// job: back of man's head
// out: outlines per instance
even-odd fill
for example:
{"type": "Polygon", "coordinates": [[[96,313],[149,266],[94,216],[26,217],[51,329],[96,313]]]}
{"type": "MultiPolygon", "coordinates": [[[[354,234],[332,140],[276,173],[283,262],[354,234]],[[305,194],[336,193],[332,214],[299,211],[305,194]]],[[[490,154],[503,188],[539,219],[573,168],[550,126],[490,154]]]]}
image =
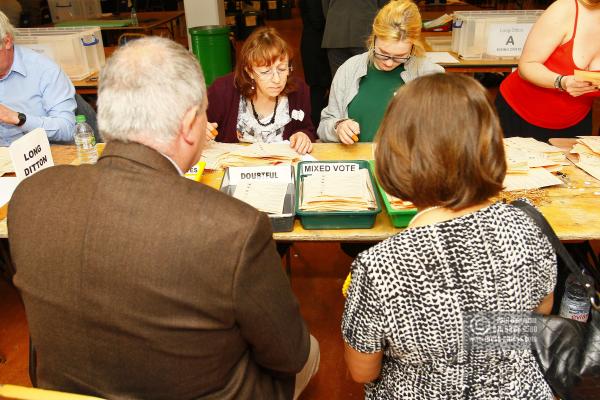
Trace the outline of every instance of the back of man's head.
{"type": "Polygon", "coordinates": [[[168,39],[157,37],[145,37],[131,42],[114,53],[109,59],[100,76],[98,95],[98,123],[100,132],[107,141],[114,140],[125,142],[140,142],[161,151],[169,146],[177,135],[183,116],[191,108],[200,105],[205,108],[206,88],[202,71],[198,62],[184,47],[168,39]]]}
{"type": "Polygon", "coordinates": [[[0,40],[3,40],[2,41],[8,36],[14,37],[15,29],[13,26],[10,22],[7,16],[1,11],[0,12],[0,40]]]}

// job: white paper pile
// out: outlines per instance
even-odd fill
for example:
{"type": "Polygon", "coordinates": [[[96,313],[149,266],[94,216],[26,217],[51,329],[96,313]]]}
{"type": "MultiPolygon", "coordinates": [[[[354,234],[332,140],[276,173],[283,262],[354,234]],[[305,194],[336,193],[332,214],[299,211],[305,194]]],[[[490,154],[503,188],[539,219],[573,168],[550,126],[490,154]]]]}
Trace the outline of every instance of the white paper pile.
{"type": "Polygon", "coordinates": [[[583,136],[578,138],[576,143],[573,147],[570,152],[574,154],[578,154],[578,160],[575,164],[580,168],[597,179],[600,179],[600,137],[594,136],[583,136]]]}
{"type": "Polygon", "coordinates": [[[1,176],[6,173],[14,173],[15,171],[14,166],[13,164],[10,156],[8,147],[0,147],[0,176],[1,176]]]}
{"type": "Polygon", "coordinates": [[[559,148],[536,140],[532,138],[516,137],[504,139],[504,143],[507,165],[507,173],[504,181],[505,191],[527,190],[562,184],[562,180],[553,175],[551,171],[561,170],[562,166],[568,163],[564,154],[559,148]]]}
{"type": "Polygon", "coordinates": [[[386,194],[389,202],[392,209],[397,210],[407,210],[416,208],[412,202],[403,200],[387,193],[386,194]]]}
{"type": "Polygon", "coordinates": [[[239,182],[234,190],[233,197],[245,202],[263,212],[274,214],[282,214],[283,212],[285,198],[287,190],[288,184],[274,181],[267,181],[245,180],[239,182]]]}
{"type": "Polygon", "coordinates": [[[376,202],[369,174],[367,169],[358,169],[360,170],[349,172],[317,172],[303,178],[301,190],[301,194],[300,209],[306,211],[316,211],[320,212],[335,211],[362,211],[371,210],[376,208],[376,202]]]}
{"type": "Polygon", "coordinates": [[[213,142],[208,145],[203,152],[201,160],[206,162],[206,169],[216,170],[231,166],[244,166],[263,165],[283,163],[291,163],[299,161],[301,156],[286,143],[256,143],[249,145],[213,142]]]}

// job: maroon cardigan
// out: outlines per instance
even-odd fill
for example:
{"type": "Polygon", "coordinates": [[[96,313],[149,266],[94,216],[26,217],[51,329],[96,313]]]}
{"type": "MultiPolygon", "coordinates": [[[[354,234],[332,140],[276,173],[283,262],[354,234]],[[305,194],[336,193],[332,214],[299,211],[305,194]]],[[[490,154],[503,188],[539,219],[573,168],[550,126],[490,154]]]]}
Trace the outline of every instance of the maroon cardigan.
{"type": "MultiPolygon", "coordinates": [[[[234,143],[238,142],[237,133],[237,125],[239,105],[241,95],[239,91],[235,86],[233,72],[215,80],[208,89],[208,99],[209,103],[207,112],[208,118],[208,122],[218,123],[217,129],[219,133],[215,140],[221,142],[234,143]]],[[[292,92],[288,94],[288,101],[290,109],[290,116],[292,110],[300,110],[304,111],[304,117],[302,121],[292,119],[284,128],[283,139],[288,140],[291,135],[299,131],[306,133],[313,143],[317,138],[311,117],[310,93],[306,83],[297,79],[294,82],[296,89],[292,92]]]]}

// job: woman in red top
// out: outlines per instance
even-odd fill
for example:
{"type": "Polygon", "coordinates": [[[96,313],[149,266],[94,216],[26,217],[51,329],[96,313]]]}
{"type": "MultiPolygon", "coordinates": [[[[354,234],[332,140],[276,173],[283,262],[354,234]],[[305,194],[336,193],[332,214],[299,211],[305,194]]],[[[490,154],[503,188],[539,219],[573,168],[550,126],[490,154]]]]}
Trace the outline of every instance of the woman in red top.
{"type": "Polygon", "coordinates": [[[501,85],[496,104],[505,137],[518,136],[533,137],[544,141],[553,137],[569,137],[592,134],[592,124],[591,111],[593,99],[600,96],[600,82],[581,81],[575,78],[574,70],[600,71],[600,0],[556,0],[541,16],[532,29],[528,37],[516,71],[507,77],[501,85]]]}

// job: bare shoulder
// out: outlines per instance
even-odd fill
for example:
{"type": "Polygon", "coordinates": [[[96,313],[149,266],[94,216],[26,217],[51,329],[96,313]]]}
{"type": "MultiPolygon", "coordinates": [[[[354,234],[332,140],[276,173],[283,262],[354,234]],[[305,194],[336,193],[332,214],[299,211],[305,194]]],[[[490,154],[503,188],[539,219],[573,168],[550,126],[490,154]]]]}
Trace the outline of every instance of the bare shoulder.
{"type": "Polygon", "coordinates": [[[575,13],[575,4],[577,0],[557,0],[549,6],[543,14],[543,19],[550,20],[559,23],[566,23],[573,20],[575,13]]]}

